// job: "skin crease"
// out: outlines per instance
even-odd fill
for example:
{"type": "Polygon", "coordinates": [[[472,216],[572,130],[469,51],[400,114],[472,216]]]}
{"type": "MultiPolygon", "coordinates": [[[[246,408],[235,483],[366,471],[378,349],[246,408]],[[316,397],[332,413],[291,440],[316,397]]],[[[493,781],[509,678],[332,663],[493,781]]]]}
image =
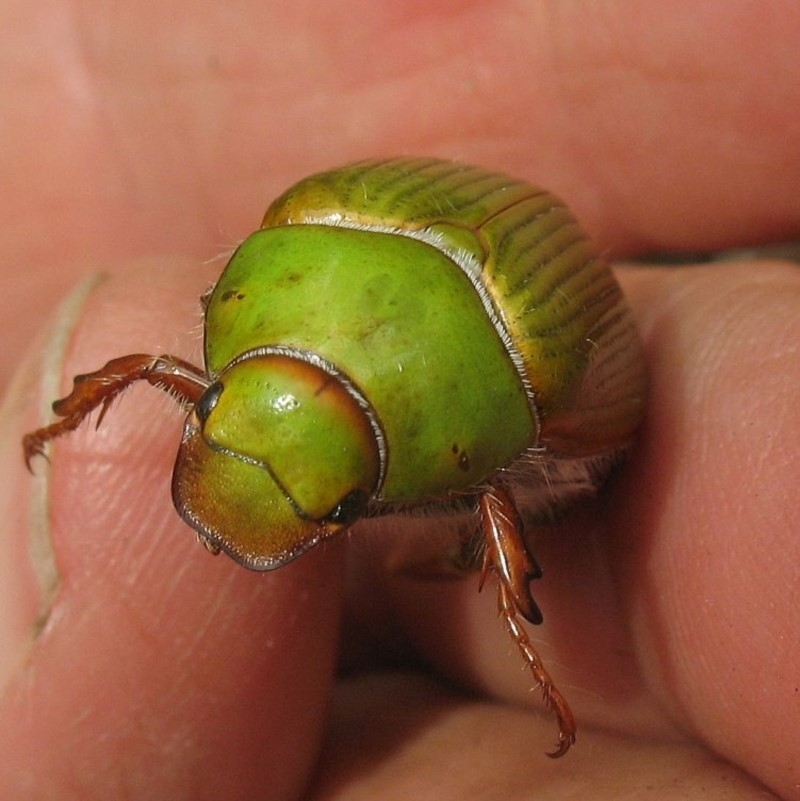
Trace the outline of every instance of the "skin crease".
{"type": "Polygon", "coordinates": [[[799,230],[800,12],[794,3],[577,4],[573,3],[315,3],[169,4],[5,3],[0,170],[4,176],[2,377],[8,390],[0,432],[5,543],[0,562],[0,795],[4,798],[253,799],[671,797],[800,799],[800,642],[796,609],[800,608],[800,413],[800,274],[794,265],[760,262],[618,271],[642,329],[652,382],[647,418],[631,459],[608,495],[552,528],[532,532],[546,576],[533,589],[547,622],[531,633],[580,721],[578,745],[560,762],[543,757],[555,735],[496,617],[492,583],[479,596],[475,582],[422,582],[384,571],[385,558],[404,542],[407,525],[364,543],[356,533],[268,576],[252,574],[204,551],[171,509],[167,487],[182,419],[165,398],[146,387],[130,391],[96,432],[90,426],[59,442],[32,481],[22,465],[19,437],[43,421],[46,401],[68,389],[70,377],[127,352],[167,350],[196,361],[201,346],[197,297],[215,279],[233,245],[254,228],[269,199],[304,174],[368,155],[414,153],[460,158],[533,180],[563,195],[599,243],[619,259],[653,251],[693,251],[796,238],[799,230]],[[46,559],[31,552],[31,504],[46,477],[59,582],[50,596],[38,590],[46,559]],[[83,277],[101,268],[108,276],[59,319],[67,354],[60,360],[43,317],[83,277]],[[342,621],[348,674],[332,686],[342,621]]]}

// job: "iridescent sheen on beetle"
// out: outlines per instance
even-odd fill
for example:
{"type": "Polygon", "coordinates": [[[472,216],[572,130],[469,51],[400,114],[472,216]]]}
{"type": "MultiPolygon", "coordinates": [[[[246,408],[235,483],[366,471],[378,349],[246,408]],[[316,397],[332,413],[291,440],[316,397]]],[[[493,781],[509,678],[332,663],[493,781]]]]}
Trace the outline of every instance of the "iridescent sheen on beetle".
{"type": "Polygon", "coordinates": [[[213,551],[224,551],[249,569],[276,569],[356,522],[423,509],[473,520],[473,533],[463,539],[461,560],[497,576],[499,613],[558,719],[559,739],[554,755],[565,754],[576,736],[573,716],[530,642],[521,621],[542,622],[528,584],[542,574],[523,538],[522,516],[565,504],[598,486],[629,443],[644,411],[645,378],[642,354],[634,322],[616,280],[565,206],[548,192],[500,174],[441,160],[413,158],[363,162],[305,178],[271,204],[259,229],[241,244],[205,300],[205,364],[201,369],[173,356],[136,354],[115,359],[99,371],[77,377],[71,394],[52,406],[61,419],[24,437],[25,460],[43,452],[45,442],[77,427],[93,408],[104,412],[117,394],[138,379],[167,390],[189,409],[173,477],[173,500],[179,513],[213,551]]]}

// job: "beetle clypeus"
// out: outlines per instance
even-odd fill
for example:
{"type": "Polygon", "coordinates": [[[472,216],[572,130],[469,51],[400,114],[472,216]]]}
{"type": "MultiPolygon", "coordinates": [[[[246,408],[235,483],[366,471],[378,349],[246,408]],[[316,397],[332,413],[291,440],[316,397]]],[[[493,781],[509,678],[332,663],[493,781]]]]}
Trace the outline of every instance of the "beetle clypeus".
{"type": "Polygon", "coordinates": [[[213,552],[224,551],[248,569],[274,570],[360,519],[418,510],[473,517],[475,526],[462,551],[486,574],[497,574],[499,612],[557,718],[560,735],[554,757],[564,754],[576,738],[573,715],[530,642],[521,621],[542,622],[528,584],[542,573],[523,540],[521,513],[535,513],[596,488],[630,440],[642,414],[645,382],[641,349],[631,315],[607,263],[596,254],[568,210],[554,196],[525,183],[476,168],[432,159],[367,161],[310,177],[288,190],[270,206],[259,229],[238,247],[215,287],[205,298],[205,369],[171,356],[130,355],[113,360],[96,372],[76,377],[72,393],[52,405],[60,420],[24,437],[25,461],[43,452],[45,442],[73,429],[96,407],[101,419],[113,398],[139,379],[165,390],[187,407],[188,415],[174,471],[172,493],[177,511],[213,552]]]}

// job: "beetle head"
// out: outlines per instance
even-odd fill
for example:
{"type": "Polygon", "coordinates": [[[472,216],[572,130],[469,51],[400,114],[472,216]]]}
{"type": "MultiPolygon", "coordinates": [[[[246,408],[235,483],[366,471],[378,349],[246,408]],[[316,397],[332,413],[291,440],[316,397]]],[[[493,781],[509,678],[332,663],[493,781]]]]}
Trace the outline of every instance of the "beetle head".
{"type": "Polygon", "coordinates": [[[360,518],[379,485],[381,456],[374,423],[348,383],[314,362],[283,353],[259,350],[241,355],[220,373],[188,415],[173,477],[173,500],[179,513],[211,548],[223,550],[246,567],[263,570],[278,567],[360,518]]]}

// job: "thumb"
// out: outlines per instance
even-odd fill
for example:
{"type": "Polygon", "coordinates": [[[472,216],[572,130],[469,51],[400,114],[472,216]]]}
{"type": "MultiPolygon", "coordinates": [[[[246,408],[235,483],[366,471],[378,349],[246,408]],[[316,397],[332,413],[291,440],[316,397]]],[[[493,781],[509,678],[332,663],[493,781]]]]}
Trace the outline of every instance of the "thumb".
{"type": "Polygon", "coordinates": [[[198,297],[212,277],[188,263],[162,260],[134,266],[118,278],[97,281],[64,306],[50,341],[18,377],[4,406],[0,459],[0,495],[7,535],[0,559],[0,796],[10,798],[247,798],[269,786],[270,798],[295,797],[307,780],[320,742],[324,708],[332,682],[340,598],[338,547],[326,547],[279,571],[264,574],[250,573],[223,556],[213,559],[171,509],[168,484],[183,421],[169,398],[146,387],[134,387],[110,411],[96,432],[90,423],[50,447],[51,464],[35,459],[33,478],[24,471],[20,435],[45,423],[38,409],[68,392],[70,376],[97,368],[113,357],[131,352],[173,352],[197,362],[198,297]]]}

